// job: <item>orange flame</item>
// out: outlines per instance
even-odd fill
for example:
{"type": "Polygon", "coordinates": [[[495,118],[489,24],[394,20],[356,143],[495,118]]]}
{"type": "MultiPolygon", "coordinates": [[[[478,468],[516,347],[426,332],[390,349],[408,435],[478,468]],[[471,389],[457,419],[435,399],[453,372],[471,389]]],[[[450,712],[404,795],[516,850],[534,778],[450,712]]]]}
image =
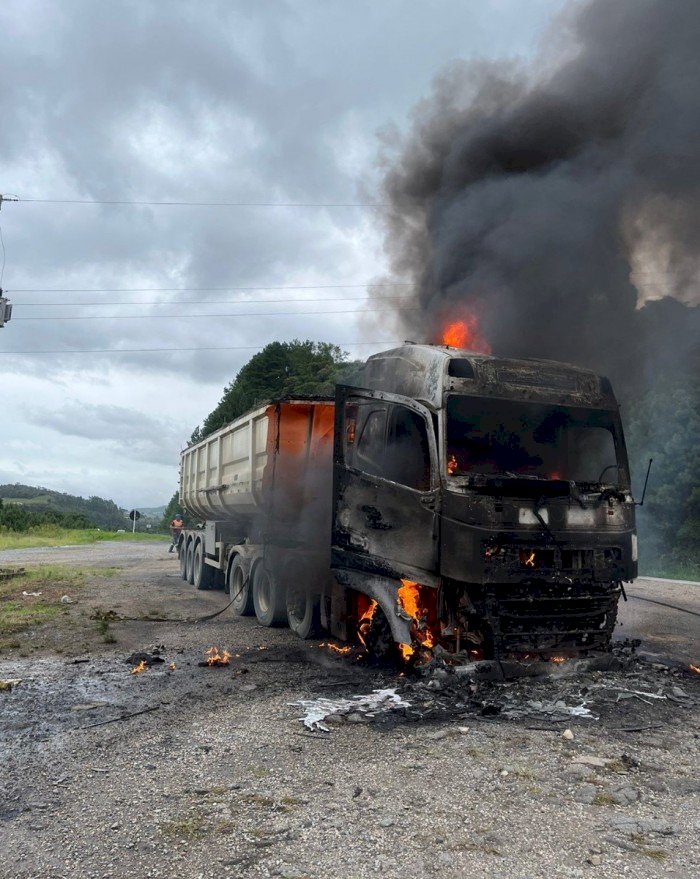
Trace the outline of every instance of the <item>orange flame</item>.
{"type": "Polygon", "coordinates": [[[147,670],[148,666],[145,660],[141,660],[138,665],[133,668],[129,674],[133,675],[139,674],[147,670]]]}
{"type": "Polygon", "coordinates": [[[369,631],[371,623],[378,606],[377,600],[372,599],[368,608],[362,615],[359,620],[357,633],[360,641],[364,647],[367,647],[365,638],[369,631]]]}
{"type": "Polygon", "coordinates": [[[406,662],[414,653],[414,649],[410,644],[399,643],[398,646],[402,659],[406,662]]]}
{"type": "Polygon", "coordinates": [[[452,320],[444,327],[441,340],[442,344],[451,347],[469,350],[475,352],[487,354],[491,354],[491,346],[481,334],[476,317],[472,315],[458,320],[452,320]]]}
{"type": "Polygon", "coordinates": [[[204,653],[207,658],[207,666],[225,666],[229,664],[231,654],[226,650],[220,653],[217,647],[212,647],[204,653]]]}
{"type": "Polygon", "coordinates": [[[318,645],[321,648],[325,648],[329,650],[338,654],[347,654],[352,650],[351,646],[339,646],[330,642],[324,642],[318,645]]]}
{"type": "MultiPolygon", "coordinates": [[[[423,647],[432,648],[435,644],[435,640],[431,631],[426,627],[424,618],[427,613],[420,607],[420,586],[415,582],[402,579],[402,586],[398,591],[398,599],[402,608],[414,621],[417,639],[423,647]]],[[[406,657],[403,649],[405,645],[399,645],[405,659],[406,657]]],[[[412,647],[410,655],[414,652],[412,647]]]]}
{"type": "Polygon", "coordinates": [[[447,471],[449,475],[453,475],[457,470],[459,465],[456,458],[453,453],[448,460],[447,465],[447,471]]]}
{"type": "Polygon", "coordinates": [[[169,670],[172,671],[176,670],[176,665],[174,661],[169,664],[169,670]]]}
{"type": "Polygon", "coordinates": [[[568,657],[562,656],[552,656],[551,658],[550,656],[550,661],[554,663],[559,664],[563,663],[567,661],[568,657]]]}
{"type": "Polygon", "coordinates": [[[689,666],[689,670],[697,674],[700,674],[700,666],[694,665],[695,664],[690,664],[689,666]]]}
{"type": "Polygon", "coordinates": [[[528,567],[534,568],[536,559],[535,552],[530,550],[522,549],[519,552],[519,560],[522,565],[528,567]]]}

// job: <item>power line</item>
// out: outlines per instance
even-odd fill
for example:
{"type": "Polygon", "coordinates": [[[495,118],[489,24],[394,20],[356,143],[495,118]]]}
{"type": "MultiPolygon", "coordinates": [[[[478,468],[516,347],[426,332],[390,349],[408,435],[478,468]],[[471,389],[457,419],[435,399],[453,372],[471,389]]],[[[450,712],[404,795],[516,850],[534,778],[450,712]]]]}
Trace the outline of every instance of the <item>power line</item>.
{"type": "MultiPolygon", "coordinates": [[[[252,300],[202,300],[198,299],[178,300],[167,299],[154,301],[132,301],[128,300],[93,302],[20,302],[20,308],[45,306],[52,307],[96,307],[117,305],[142,306],[194,304],[194,305],[213,304],[246,304],[252,300]]],[[[394,296],[384,296],[375,298],[361,297],[334,297],[330,299],[326,297],[320,297],[273,299],[265,299],[255,298],[254,303],[300,303],[357,301],[362,302],[394,301],[411,298],[411,294],[405,294],[394,296]]]]}
{"type": "MultiPolygon", "coordinates": [[[[394,309],[371,308],[371,309],[332,310],[306,311],[250,312],[194,314],[183,314],[117,315],[42,316],[14,318],[14,320],[31,321],[52,321],[91,320],[114,320],[121,319],[128,320],[177,319],[225,318],[288,316],[336,315],[370,313],[375,313],[385,311],[393,311],[394,309]]],[[[420,306],[414,306],[404,310],[418,310],[420,306]]]]}
{"type": "Polygon", "coordinates": [[[18,203],[57,204],[91,205],[136,206],[172,206],[195,207],[233,207],[296,208],[381,208],[387,206],[383,203],[345,202],[253,202],[171,201],[154,201],[110,199],[67,199],[45,198],[17,198],[18,203]]]}
{"type": "Polygon", "coordinates": [[[412,283],[380,283],[366,282],[359,284],[286,285],[278,286],[272,285],[250,286],[198,287],[167,287],[119,288],[11,288],[6,292],[17,293],[109,293],[166,292],[227,292],[273,290],[293,290],[348,289],[412,288],[418,286],[412,283]]]}
{"type": "MultiPolygon", "coordinates": [[[[56,354],[102,354],[106,353],[113,354],[136,353],[173,352],[222,351],[249,350],[260,350],[271,342],[265,342],[257,345],[213,347],[170,348],[92,349],[76,349],[60,350],[62,349],[19,351],[0,351],[0,355],[33,355],[56,354]]],[[[383,341],[334,343],[339,348],[372,345],[397,345],[402,343],[397,340],[381,340],[383,341]]]]}

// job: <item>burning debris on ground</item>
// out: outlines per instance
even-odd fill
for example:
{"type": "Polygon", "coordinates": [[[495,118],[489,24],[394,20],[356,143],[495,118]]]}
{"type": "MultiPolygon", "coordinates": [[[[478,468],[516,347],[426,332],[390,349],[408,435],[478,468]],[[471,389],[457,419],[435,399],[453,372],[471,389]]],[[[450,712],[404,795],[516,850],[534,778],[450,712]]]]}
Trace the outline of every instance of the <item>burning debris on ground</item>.
{"type": "Polygon", "coordinates": [[[165,661],[160,654],[159,648],[154,648],[152,652],[136,652],[130,655],[125,661],[127,664],[145,669],[155,665],[163,664],[165,661]]]}
{"type": "Polygon", "coordinates": [[[600,722],[621,732],[633,731],[643,719],[645,724],[662,725],[679,709],[691,709],[698,704],[696,696],[678,685],[690,674],[681,668],[671,668],[646,661],[637,655],[635,642],[618,643],[613,654],[592,660],[556,657],[550,662],[467,662],[459,666],[453,656],[443,653],[422,664],[409,667],[407,673],[385,672],[386,687],[367,696],[357,695],[336,700],[323,699],[299,701],[307,713],[301,719],[309,729],[329,731],[319,722],[330,716],[333,723],[371,721],[382,723],[451,721],[457,723],[479,719],[548,723],[553,731],[564,721],[600,722]],[[393,697],[382,703],[381,710],[373,710],[374,702],[380,695],[393,697]]]}
{"type": "Polygon", "coordinates": [[[214,645],[205,652],[206,660],[199,663],[199,667],[225,667],[229,665],[231,657],[231,653],[225,649],[221,651],[214,645]]]}

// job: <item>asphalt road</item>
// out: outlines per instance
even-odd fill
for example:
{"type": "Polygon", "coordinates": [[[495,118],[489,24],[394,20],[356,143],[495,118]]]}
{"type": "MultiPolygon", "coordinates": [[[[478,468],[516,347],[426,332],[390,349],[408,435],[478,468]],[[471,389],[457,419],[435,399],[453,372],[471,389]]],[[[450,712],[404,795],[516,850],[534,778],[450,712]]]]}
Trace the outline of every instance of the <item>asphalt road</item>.
{"type": "Polygon", "coordinates": [[[700,666],[700,583],[653,578],[639,578],[631,585],[626,587],[628,601],[620,603],[617,628],[615,634],[616,638],[637,638],[641,640],[641,649],[647,655],[663,661],[676,661],[686,665],[692,663],[700,666]]]}

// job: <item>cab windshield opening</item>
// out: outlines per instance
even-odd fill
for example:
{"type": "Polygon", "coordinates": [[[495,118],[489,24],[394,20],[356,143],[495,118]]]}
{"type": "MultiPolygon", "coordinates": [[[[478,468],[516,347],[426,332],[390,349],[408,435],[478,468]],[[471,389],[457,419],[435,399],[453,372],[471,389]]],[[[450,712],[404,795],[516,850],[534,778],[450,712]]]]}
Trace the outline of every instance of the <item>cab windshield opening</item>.
{"type": "Polygon", "coordinates": [[[463,396],[448,397],[447,405],[446,452],[446,472],[449,479],[477,474],[609,485],[619,487],[624,475],[624,462],[620,459],[616,437],[620,435],[617,414],[613,412],[555,405],[463,396]]]}

